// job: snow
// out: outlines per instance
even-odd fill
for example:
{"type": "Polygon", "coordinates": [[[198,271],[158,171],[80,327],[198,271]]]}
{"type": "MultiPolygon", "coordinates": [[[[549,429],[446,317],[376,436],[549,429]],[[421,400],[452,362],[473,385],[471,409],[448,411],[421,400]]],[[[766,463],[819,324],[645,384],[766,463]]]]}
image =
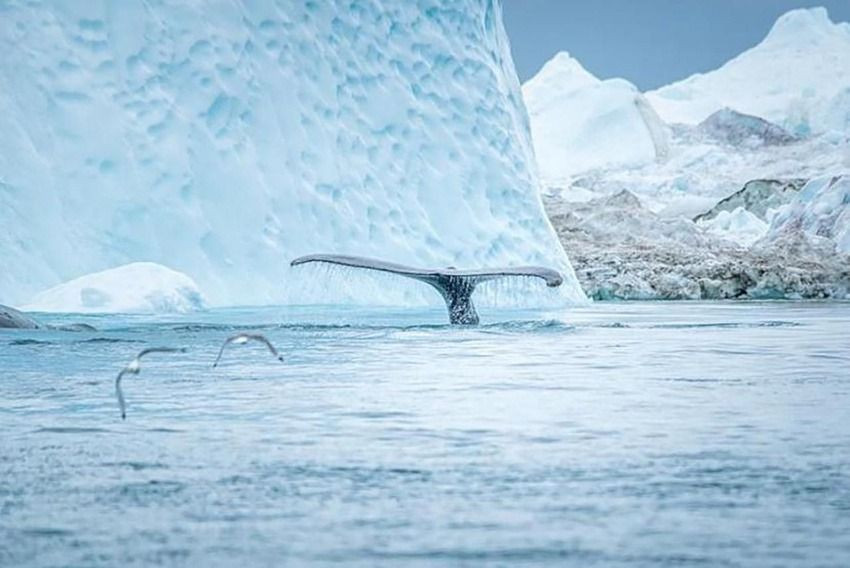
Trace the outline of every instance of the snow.
{"type": "MultiPolygon", "coordinates": [[[[568,303],[585,299],[542,207],[527,120],[497,0],[440,0],[332,3],[282,0],[275,3],[238,1],[150,2],[127,0],[116,10],[111,2],[36,3],[13,0],[2,2],[0,22],[0,208],[0,300],[19,304],[45,289],[83,275],[142,260],[163,264],[192,278],[213,305],[359,301],[371,303],[442,302],[427,288],[410,281],[341,290],[318,283],[311,272],[288,268],[291,258],[317,252],[372,256],[412,265],[474,267],[539,264],[559,269],[566,277],[553,302],[568,303]]],[[[116,295],[100,309],[126,303],[116,295]]]]}
{"type": "Polygon", "coordinates": [[[832,23],[825,8],[795,9],[780,17],[763,41],[714,71],[696,75],[648,93],[647,98],[663,119],[670,123],[697,124],[724,107],[766,119],[785,128],[795,135],[805,135],[833,130],[846,131],[850,109],[846,104],[850,91],[850,23],[832,23]]]}
{"type": "Polygon", "coordinates": [[[643,165],[664,158],[668,150],[668,133],[666,127],[635,86],[623,79],[599,80],[583,68],[579,62],[562,51],[545,64],[537,75],[523,85],[523,95],[528,111],[536,156],[542,177],[549,180],[563,180],[578,172],[605,167],[643,165]]]}
{"type": "Polygon", "coordinates": [[[36,295],[24,309],[30,311],[90,313],[182,313],[205,309],[206,302],[196,283],[186,275],[158,264],[147,262],[137,262],[73,279],[36,295]]]}

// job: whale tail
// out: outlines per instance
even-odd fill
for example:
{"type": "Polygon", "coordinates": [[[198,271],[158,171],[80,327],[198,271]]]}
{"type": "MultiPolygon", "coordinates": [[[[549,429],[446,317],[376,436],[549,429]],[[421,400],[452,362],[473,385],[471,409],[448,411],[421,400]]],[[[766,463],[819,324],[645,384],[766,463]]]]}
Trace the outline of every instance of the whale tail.
{"type": "Polygon", "coordinates": [[[508,277],[533,277],[543,279],[550,288],[560,286],[563,281],[562,276],[555,270],[535,266],[488,269],[459,270],[452,267],[441,269],[421,269],[384,261],[362,257],[340,255],[316,254],[297,258],[291,262],[291,266],[315,262],[326,263],[385,272],[408,277],[425,283],[436,289],[445,300],[451,324],[473,325],[478,324],[479,318],[471,297],[477,285],[482,282],[508,277]]]}

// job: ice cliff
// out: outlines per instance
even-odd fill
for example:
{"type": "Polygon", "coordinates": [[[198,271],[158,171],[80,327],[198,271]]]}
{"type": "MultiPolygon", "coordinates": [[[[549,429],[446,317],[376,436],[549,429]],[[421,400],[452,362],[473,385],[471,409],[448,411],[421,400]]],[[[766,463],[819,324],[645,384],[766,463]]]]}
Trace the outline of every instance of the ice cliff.
{"type": "MultiPolygon", "coordinates": [[[[550,265],[566,274],[558,302],[583,300],[583,295],[540,202],[527,119],[501,19],[499,0],[343,1],[209,1],[39,2],[8,0],[0,4],[0,210],[0,300],[20,304],[41,291],[77,277],[137,261],[160,263],[191,277],[213,305],[352,300],[356,289],[348,297],[315,295],[317,283],[301,278],[287,267],[291,258],[316,251],[374,256],[411,264],[469,267],[526,264],[550,265]]],[[[405,283],[395,286],[379,286],[359,301],[398,302],[429,295],[405,283]]]]}

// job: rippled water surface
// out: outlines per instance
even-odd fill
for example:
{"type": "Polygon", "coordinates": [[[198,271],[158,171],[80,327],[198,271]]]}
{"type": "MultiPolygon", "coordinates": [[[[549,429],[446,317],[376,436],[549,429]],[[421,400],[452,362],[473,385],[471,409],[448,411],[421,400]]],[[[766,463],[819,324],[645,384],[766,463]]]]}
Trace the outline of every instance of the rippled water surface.
{"type": "Polygon", "coordinates": [[[52,323],[88,322],[100,332],[0,331],[0,566],[256,566],[345,564],[368,566],[850,566],[850,303],[604,304],[563,312],[482,313],[488,323],[469,329],[445,327],[442,311],[322,308],[231,310],[172,317],[51,317],[52,323]],[[121,421],[114,394],[114,376],[141,348],[158,345],[186,346],[187,353],[149,355],[139,375],[125,378],[129,417],[121,421]],[[257,345],[233,346],[218,369],[210,368],[223,338],[242,328],[264,332],[288,358],[283,365],[257,345]]]}

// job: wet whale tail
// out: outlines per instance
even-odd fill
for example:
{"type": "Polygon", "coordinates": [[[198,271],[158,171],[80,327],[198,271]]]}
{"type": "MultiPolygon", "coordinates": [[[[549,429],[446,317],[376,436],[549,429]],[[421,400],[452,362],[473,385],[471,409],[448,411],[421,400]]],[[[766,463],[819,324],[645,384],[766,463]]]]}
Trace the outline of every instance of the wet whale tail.
{"type": "Polygon", "coordinates": [[[509,277],[533,277],[543,279],[550,288],[560,286],[564,279],[556,270],[534,266],[487,269],[460,270],[452,267],[441,269],[421,269],[384,261],[362,257],[325,254],[315,254],[297,258],[291,262],[291,267],[313,262],[327,263],[390,273],[415,279],[430,285],[440,293],[446,303],[451,324],[475,325],[480,321],[471,297],[477,285],[482,282],[509,277]]]}

